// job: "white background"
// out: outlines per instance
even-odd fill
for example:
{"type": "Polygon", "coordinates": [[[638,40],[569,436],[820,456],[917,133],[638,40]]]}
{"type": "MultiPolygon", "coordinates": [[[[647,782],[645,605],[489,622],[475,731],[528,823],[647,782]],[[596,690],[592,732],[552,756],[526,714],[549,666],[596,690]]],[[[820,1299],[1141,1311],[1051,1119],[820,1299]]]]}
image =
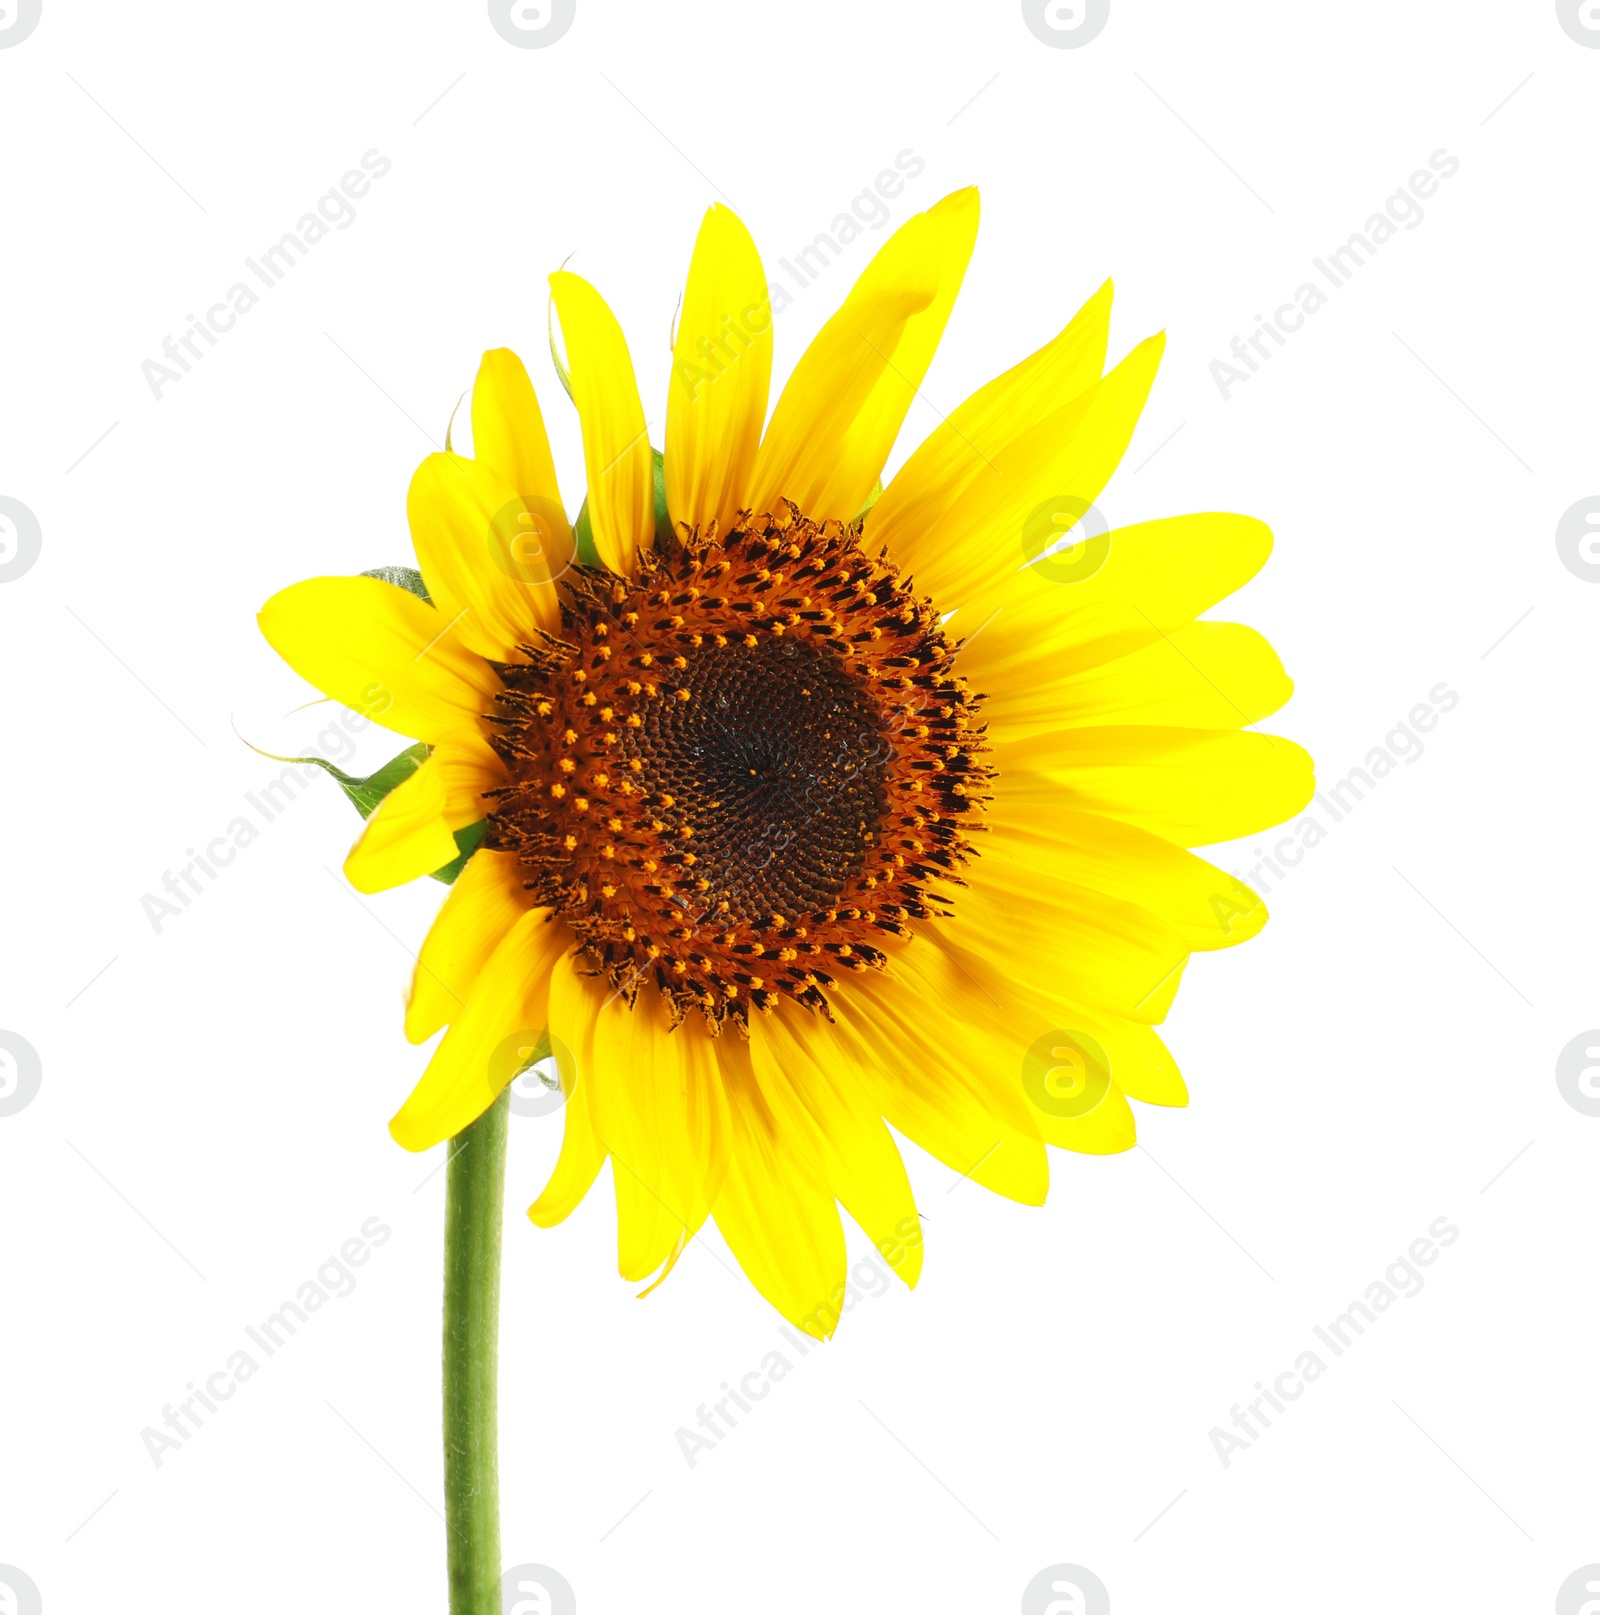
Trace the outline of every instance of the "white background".
{"type": "MultiPolygon", "coordinates": [[[[1600,54],[1569,39],[1549,2],[1318,6],[1113,0],[1109,26],[1083,49],[1046,48],[1011,4],[579,3],[575,26],[550,49],[513,49],[476,5],[129,6],[45,0],[38,30],[0,57],[0,491],[36,513],[42,557],[0,591],[6,919],[0,938],[0,1023],[39,1051],[42,1089],[0,1125],[0,1559],[32,1577],[48,1611],[444,1608],[437,1376],[443,1155],[406,1156],[384,1128],[424,1061],[401,1037],[401,989],[442,887],[357,898],[337,873],[357,820],[330,781],[309,789],[158,935],[140,903],[279,771],[245,745],[296,752],[328,722],[256,633],[259,603],[293,579],[409,560],[403,494],[489,345],[523,352],[545,405],[570,506],[583,488],[577,426],[545,354],[545,275],[564,261],[599,284],[628,329],[654,442],[661,442],[672,316],[703,208],[730,199],[777,270],[906,149],[926,159],[893,221],[977,181],[985,214],[971,273],[896,460],[966,393],[1052,336],[1108,273],[1118,279],[1112,354],[1165,327],[1170,346],[1144,421],[1101,506],[1114,523],[1208,508],[1260,515],[1278,535],[1266,572],[1223,610],[1270,636],[1298,686],[1270,727],[1307,745],[1325,783],[1348,774],[1441,681],[1460,703],[1268,896],[1274,923],[1245,949],[1195,959],[1166,1032],[1191,1085],[1189,1110],[1138,1109],[1140,1147],[1104,1160],[1053,1153],[1050,1203],[1031,1211],[991,1197],[906,1145],[929,1243],[921,1287],[869,1297],[692,1470],[674,1435],[781,1342],[778,1323],[709,1228],[648,1300],[616,1278],[609,1178],[554,1232],[522,1218],[556,1156],[560,1115],[513,1121],[505,1262],[502,1461],[506,1560],[558,1567],[585,1611],[1012,1610],[1044,1566],[1089,1566],[1118,1611],[1549,1610],[1570,1573],[1600,1558],[1593,1211],[1600,1126],[1557,1091],[1556,1055],[1599,1019],[1592,929],[1596,589],[1560,563],[1555,524],[1596,486],[1595,193],[1600,54]],[[337,230],[157,402],[139,369],[374,147],[394,166],[337,230]],[[1441,148],[1460,172],[1228,402],[1207,370],[1441,148]],[[374,1215],[393,1237],[327,1306],[158,1469],[140,1437],[374,1215]],[[1209,1437],[1442,1215],[1461,1235],[1403,1298],[1227,1468],[1209,1437]]],[[[777,380],[888,231],[868,231],[778,319],[777,380]]],[[[393,738],[369,731],[359,761],[382,762],[393,738]]],[[[1212,855],[1248,874],[1249,845],[1212,855]]]]}

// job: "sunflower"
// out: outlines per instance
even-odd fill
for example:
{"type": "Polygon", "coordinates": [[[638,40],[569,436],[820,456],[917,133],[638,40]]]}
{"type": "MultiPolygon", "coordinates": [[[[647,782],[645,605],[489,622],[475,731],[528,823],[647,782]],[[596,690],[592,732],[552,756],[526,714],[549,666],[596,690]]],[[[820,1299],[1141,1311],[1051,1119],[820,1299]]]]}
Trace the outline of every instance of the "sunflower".
{"type": "Polygon", "coordinates": [[[707,211],[694,249],[675,339],[663,456],[653,453],[624,333],[596,289],[570,272],[549,280],[584,447],[588,499],[569,524],[538,403],[523,363],[507,349],[485,354],[471,397],[472,457],[437,452],[416,471],[407,505],[421,581],[325,576],[284,589],[260,613],[262,632],[293,668],[328,695],[425,745],[425,759],[374,811],[345,868],[368,893],[438,871],[476,842],[420,951],[404,1027],[417,1044],[448,1028],[390,1130],[405,1148],[422,1151],[463,1131],[534,1058],[554,1050],[565,1096],[562,1151],[529,1216],[543,1227],[567,1217],[611,1161],[621,1275],[662,1278],[709,1216],[758,1290],[790,1321],[820,1338],[832,1333],[846,1292],[842,1205],[908,1286],[922,1268],[921,1228],[893,1128],[966,1178],[1025,1205],[1045,1200],[1048,1145],[1089,1154],[1126,1150],[1136,1138],[1129,1102],[1184,1105],[1185,1085],[1158,1035],[1190,953],[1246,941],[1267,918],[1257,894],[1187,850],[1275,825],[1310,799],[1311,759],[1291,742],[1245,728],[1285,702],[1292,687],[1268,642],[1247,627],[1199,618],[1264,564],[1272,539],[1258,520],[1219,513],[1169,517],[1055,545],[1100,495],[1129,443],[1163,352],[1156,335],[1106,371],[1110,283],[1050,342],[965,400],[882,486],[882,471],[949,317],[977,235],[978,195],[966,189],[912,219],[885,243],[801,358],[767,419],[773,324],[767,282],[751,236],[727,207],[707,211]]]}

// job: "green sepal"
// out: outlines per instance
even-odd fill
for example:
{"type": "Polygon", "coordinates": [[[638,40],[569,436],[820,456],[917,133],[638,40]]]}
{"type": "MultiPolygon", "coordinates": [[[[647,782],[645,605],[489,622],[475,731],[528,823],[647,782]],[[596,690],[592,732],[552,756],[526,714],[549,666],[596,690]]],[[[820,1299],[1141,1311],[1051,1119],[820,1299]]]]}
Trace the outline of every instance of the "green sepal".
{"type": "Polygon", "coordinates": [[[664,471],[664,456],[662,451],[652,448],[654,501],[655,537],[658,544],[672,537],[674,528],[668,509],[664,471]]]}
{"type": "Polygon", "coordinates": [[[864,504],[857,513],[852,524],[861,522],[882,496],[884,492],[884,485],[881,476],[875,482],[864,504]]]}
{"type": "Polygon", "coordinates": [[[535,1066],[550,1058],[552,1053],[551,1031],[547,1028],[542,1031],[528,1056],[513,1074],[512,1079],[514,1081],[535,1066]]]}
{"type": "Polygon", "coordinates": [[[445,451],[448,455],[454,453],[452,440],[454,420],[461,404],[465,399],[467,395],[465,391],[460,395],[447,424],[445,451]]]}
{"type": "Polygon", "coordinates": [[[360,576],[374,578],[406,590],[429,604],[434,603],[420,572],[414,568],[399,566],[381,566],[361,572],[360,576]]]}
{"type": "Polygon", "coordinates": [[[441,868],[433,872],[431,877],[446,884],[453,883],[485,836],[487,829],[487,820],[481,820],[453,832],[458,851],[457,857],[441,868]]]}
{"type": "Polygon", "coordinates": [[[594,540],[589,515],[587,497],[585,497],[574,525],[575,557],[580,564],[598,568],[601,564],[594,540]]]}
{"type": "Polygon", "coordinates": [[[552,292],[547,299],[547,329],[551,359],[560,381],[570,400],[574,397],[569,370],[557,346],[555,319],[555,300],[552,292]]]}
{"type": "Polygon", "coordinates": [[[418,742],[393,758],[374,773],[364,778],[353,776],[322,758],[311,756],[293,759],[304,764],[312,764],[323,769],[338,782],[363,819],[369,818],[385,797],[414,773],[428,757],[430,749],[426,743],[418,742]]]}
{"type": "MultiPolygon", "coordinates": [[[[425,742],[418,742],[393,758],[374,773],[364,778],[353,776],[320,757],[310,756],[287,760],[320,767],[336,780],[364,820],[370,817],[386,796],[412,775],[429,756],[431,748],[425,742]]],[[[453,883],[487,832],[486,819],[452,832],[458,851],[456,858],[432,873],[432,877],[447,884],[453,883]]]]}
{"type": "MultiPolygon", "coordinates": [[[[658,544],[673,536],[674,528],[667,506],[664,470],[664,457],[661,451],[652,448],[653,489],[654,493],[654,536],[658,544]]],[[[597,568],[601,563],[594,540],[586,496],[574,523],[575,555],[579,563],[597,568]]]]}

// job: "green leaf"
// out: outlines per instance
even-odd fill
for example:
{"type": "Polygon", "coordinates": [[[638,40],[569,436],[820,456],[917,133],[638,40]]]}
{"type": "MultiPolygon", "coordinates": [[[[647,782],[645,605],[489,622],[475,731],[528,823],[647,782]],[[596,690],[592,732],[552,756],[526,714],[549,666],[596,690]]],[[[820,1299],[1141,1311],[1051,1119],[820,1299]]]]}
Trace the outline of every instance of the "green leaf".
{"type": "Polygon", "coordinates": [[[881,476],[876,481],[865,502],[854,518],[854,522],[860,522],[884,494],[884,486],[881,476]]]}
{"type": "Polygon", "coordinates": [[[375,578],[408,591],[432,605],[431,596],[420,572],[413,568],[398,566],[381,566],[360,573],[364,577],[375,578]]]}

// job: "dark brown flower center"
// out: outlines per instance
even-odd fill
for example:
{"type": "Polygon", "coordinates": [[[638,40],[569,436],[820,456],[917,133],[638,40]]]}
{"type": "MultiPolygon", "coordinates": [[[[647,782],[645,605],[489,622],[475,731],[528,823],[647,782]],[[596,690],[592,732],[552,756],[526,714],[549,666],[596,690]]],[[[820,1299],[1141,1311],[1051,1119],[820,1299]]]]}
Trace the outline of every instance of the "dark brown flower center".
{"type": "Polygon", "coordinates": [[[759,923],[774,913],[808,914],[837,905],[851,879],[861,873],[883,817],[891,746],[867,690],[832,654],[791,636],[702,648],[681,676],[689,698],[652,703],[630,752],[643,760],[643,771],[674,804],[660,813],[672,835],[692,825],[696,870],[734,924],[759,923]]]}
{"type": "Polygon", "coordinates": [[[563,636],[523,648],[528,661],[503,666],[494,742],[514,781],[497,793],[486,844],[516,852],[528,870],[528,889],[568,919],[593,962],[629,1000],[652,981],[681,1013],[698,1005],[713,1029],[782,993],[822,1010],[836,971],[881,966],[883,936],[907,934],[907,921],[939,912],[929,881],[955,883],[985,781],[974,698],[950,669],[954,653],[931,606],[908,593],[890,564],[862,552],[858,530],[809,522],[785,503],[773,517],[744,518],[725,536],[684,535],[643,556],[636,581],[577,567],[563,581],[563,636]]]}

